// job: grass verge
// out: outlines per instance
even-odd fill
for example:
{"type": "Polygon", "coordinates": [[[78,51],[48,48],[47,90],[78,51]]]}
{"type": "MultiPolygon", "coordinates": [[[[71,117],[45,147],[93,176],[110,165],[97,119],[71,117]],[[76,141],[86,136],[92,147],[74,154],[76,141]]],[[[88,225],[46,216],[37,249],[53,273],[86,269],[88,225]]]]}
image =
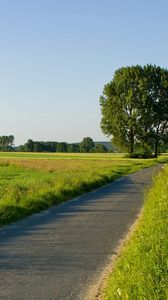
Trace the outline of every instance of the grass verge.
{"type": "Polygon", "coordinates": [[[119,257],[114,270],[110,276],[101,299],[108,300],[126,299],[135,300],[164,300],[168,299],[168,166],[166,166],[162,172],[155,178],[153,187],[148,191],[143,212],[136,229],[131,238],[126,243],[119,257]]]}

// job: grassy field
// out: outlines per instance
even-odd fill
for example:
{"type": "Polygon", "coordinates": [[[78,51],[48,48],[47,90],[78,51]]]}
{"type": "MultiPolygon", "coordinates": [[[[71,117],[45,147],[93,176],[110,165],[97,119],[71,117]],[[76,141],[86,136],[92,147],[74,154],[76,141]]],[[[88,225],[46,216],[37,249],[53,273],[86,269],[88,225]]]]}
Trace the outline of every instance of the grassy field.
{"type": "Polygon", "coordinates": [[[153,186],[146,196],[146,201],[143,213],[135,231],[129,241],[127,242],[123,251],[119,258],[115,268],[107,283],[104,294],[102,297],[103,300],[131,299],[136,300],[164,300],[168,299],[168,165],[156,178],[153,186]]]}
{"type": "Polygon", "coordinates": [[[125,154],[121,153],[101,153],[103,154],[98,153],[94,153],[90,154],[86,153],[58,153],[60,152],[54,153],[39,153],[33,152],[35,153],[29,152],[0,152],[0,158],[19,158],[44,159],[82,159],[80,158],[85,159],[108,159],[123,158],[125,154]]]}
{"type": "Polygon", "coordinates": [[[0,153],[0,225],[8,224],[33,213],[47,208],[52,205],[58,204],[64,201],[86,192],[111,181],[121,176],[152,165],[166,158],[146,160],[138,160],[123,158],[121,154],[66,154],[16,153],[0,153]]]}

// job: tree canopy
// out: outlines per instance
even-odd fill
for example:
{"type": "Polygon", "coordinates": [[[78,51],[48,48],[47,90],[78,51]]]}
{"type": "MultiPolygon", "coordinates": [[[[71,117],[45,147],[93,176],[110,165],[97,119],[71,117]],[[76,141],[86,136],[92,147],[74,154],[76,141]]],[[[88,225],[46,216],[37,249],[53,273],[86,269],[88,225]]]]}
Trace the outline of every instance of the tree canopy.
{"type": "Polygon", "coordinates": [[[103,94],[100,98],[100,102],[102,114],[101,127],[104,133],[113,138],[113,142],[125,151],[126,149],[132,156],[137,150],[140,150],[147,156],[154,151],[154,155],[157,157],[161,146],[168,138],[168,70],[152,65],[141,66],[137,65],[135,66],[119,68],[115,73],[113,80],[104,86],[103,94]]]}
{"type": "Polygon", "coordinates": [[[0,136],[0,151],[11,151],[12,149],[12,148],[14,141],[14,136],[12,135],[6,136],[2,135],[4,136],[0,136]]]}
{"type": "Polygon", "coordinates": [[[85,137],[80,144],[80,152],[88,152],[86,153],[92,152],[92,151],[94,147],[94,143],[92,139],[93,138],[87,137],[85,137]]]}

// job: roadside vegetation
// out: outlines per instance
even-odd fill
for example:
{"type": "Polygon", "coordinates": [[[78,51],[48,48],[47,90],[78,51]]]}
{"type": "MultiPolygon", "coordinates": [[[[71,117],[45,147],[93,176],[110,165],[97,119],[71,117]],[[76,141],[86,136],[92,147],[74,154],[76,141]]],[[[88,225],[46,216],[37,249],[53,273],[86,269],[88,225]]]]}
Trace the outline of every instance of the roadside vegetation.
{"type": "MultiPolygon", "coordinates": [[[[0,225],[8,224],[33,213],[37,212],[64,201],[91,190],[122,176],[146,167],[152,166],[159,161],[155,159],[143,160],[122,158],[112,154],[107,154],[107,157],[102,154],[83,154],[67,156],[67,154],[62,156],[54,154],[48,154],[48,160],[44,153],[44,156],[30,153],[26,157],[18,158],[19,153],[8,153],[5,158],[0,158],[0,225]],[[10,157],[6,158],[8,154],[10,157]]],[[[1,153],[2,157],[6,153],[1,153]]]]}
{"type": "Polygon", "coordinates": [[[155,178],[153,187],[148,192],[146,196],[146,200],[142,216],[141,217],[136,229],[129,241],[127,241],[125,246],[107,283],[104,294],[102,297],[103,300],[131,299],[138,300],[164,300],[168,299],[168,229],[168,170],[168,166],[155,178]]]}

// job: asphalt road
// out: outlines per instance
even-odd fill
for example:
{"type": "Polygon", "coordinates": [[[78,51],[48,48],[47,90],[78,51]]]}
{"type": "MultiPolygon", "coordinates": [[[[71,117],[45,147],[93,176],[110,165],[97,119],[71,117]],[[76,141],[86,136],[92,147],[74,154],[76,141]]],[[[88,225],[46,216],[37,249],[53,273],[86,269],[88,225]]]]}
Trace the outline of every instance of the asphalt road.
{"type": "Polygon", "coordinates": [[[116,181],[97,190],[50,209],[44,212],[32,216],[9,226],[0,229],[0,299],[21,300],[76,300],[81,299],[86,300],[90,300],[87,292],[91,285],[97,281],[112,255],[115,251],[120,239],[124,237],[135,220],[143,204],[143,191],[146,186],[150,184],[152,176],[161,166],[157,166],[149,169],[145,169],[116,181]]]}

